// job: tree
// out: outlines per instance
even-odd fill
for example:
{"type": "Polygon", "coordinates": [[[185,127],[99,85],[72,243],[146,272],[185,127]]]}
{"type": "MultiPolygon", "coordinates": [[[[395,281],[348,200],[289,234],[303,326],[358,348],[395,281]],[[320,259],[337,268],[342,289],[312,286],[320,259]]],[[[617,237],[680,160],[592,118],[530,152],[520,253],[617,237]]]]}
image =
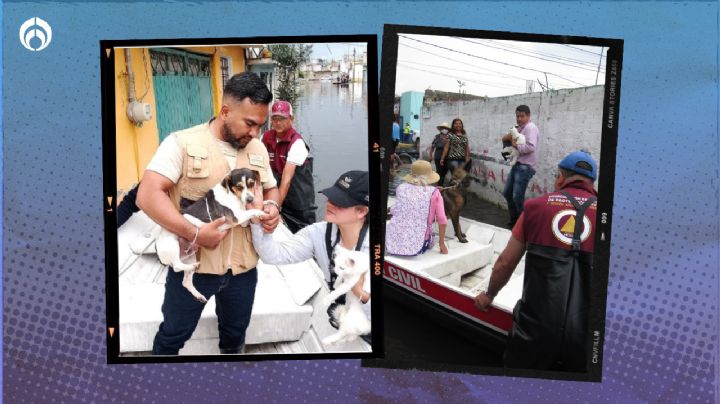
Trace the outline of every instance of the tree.
{"type": "Polygon", "coordinates": [[[297,74],[299,66],[303,63],[308,62],[312,51],[312,44],[305,45],[301,44],[279,44],[277,45],[270,45],[269,48],[272,53],[272,58],[276,64],[276,68],[278,80],[278,85],[275,91],[275,95],[276,99],[285,100],[289,102],[294,106],[299,95],[297,84],[297,74]]]}

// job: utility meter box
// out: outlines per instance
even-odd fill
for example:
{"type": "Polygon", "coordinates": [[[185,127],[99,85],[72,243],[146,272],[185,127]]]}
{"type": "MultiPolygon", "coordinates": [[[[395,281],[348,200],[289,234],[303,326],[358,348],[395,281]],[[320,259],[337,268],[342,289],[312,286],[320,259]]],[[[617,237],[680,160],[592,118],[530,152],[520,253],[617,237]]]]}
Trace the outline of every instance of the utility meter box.
{"type": "Polygon", "coordinates": [[[146,103],[142,103],[137,101],[133,101],[128,105],[127,112],[128,118],[133,122],[137,124],[142,122],[149,121],[152,117],[150,104],[146,103]]]}

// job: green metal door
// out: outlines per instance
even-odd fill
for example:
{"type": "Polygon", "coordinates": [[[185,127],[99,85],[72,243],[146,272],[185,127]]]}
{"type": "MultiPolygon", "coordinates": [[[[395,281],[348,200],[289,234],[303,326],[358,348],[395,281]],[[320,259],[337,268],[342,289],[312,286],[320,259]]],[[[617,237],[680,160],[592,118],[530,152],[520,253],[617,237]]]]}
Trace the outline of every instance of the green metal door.
{"type": "Polygon", "coordinates": [[[214,114],[211,80],[210,73],[210,60],[208,56],[200,55],[180,50],[163,48],[152,48],[150,53],[153,75],[153,81],[156,103],[156,113],[160,142],[171,132],[187,128],[208,121],[214,114]]]}

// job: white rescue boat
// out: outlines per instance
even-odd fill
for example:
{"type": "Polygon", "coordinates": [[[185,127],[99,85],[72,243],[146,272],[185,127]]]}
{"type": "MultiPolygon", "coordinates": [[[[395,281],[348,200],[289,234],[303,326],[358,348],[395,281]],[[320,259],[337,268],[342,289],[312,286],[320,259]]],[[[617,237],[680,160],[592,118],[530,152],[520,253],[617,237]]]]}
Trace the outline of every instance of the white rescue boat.
{"type": "MultiPolygon", "coordinates": [[[[474,297],[487,288],[494,263],[506,245],[511,234],[509,230],[461,217],[461,227],[466,235],[468,243],[459,243],[455,237],[452,222],[448,223],[446,234],[446,244],[450,253],[441,255],[437,243],[433,249],[417,256],[403,257],[386,254],[384,258],[384,278],[387,283],[413,295],[443,313],[448,313],[488,330],[497,335],[507,335],[512,325],[512,310],[522,294],[525,261],[523,257],[508,283],[496,296],[490,309],[485,313],[474,306],[474,297]]],[[[434,230],[437,236],[437,224],[434,230]]]]}
{"type": "MultiPolygon", "coordinates": [[[[258,262],[258,280],[250,324],[246,332],[245,354],[271,354],[349,352],[371,352],[371,346],[359,338],[354,341],[325,346],[319,341],[337,331],[330,325],[322,300],[329,292],[321,270],[313,259],[298,264],[275,266],[258,262]]],[[[150,244],[147,237],[154,224],[143,212],[137,212],[118,230],[119,286],[119,328],[120,356],[150,356],[154,336],[162,320],[161,308],[164,295],[164,286],[167,269],[157,258],[154,252],[154,245],[150,245],[145,254],[137,255],[133,253],[150,244]]],[[[217,322],[214,297],[205,306],[198,325],[191,338],[180,351],[179,355],[219,355],[217,322]]],[[[282,224],[275,230],[275,238],[281,240],[290,236],[289,230],[282,224]]]]}

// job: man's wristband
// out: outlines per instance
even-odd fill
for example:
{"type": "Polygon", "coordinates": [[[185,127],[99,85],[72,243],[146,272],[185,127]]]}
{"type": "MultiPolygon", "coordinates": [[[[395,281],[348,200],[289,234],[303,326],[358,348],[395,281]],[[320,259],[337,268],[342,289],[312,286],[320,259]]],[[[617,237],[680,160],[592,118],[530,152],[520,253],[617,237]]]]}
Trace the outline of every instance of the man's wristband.
{"type": "Polygon", "coordinates": [[[281,207],[276,201],[269,199],[264,201],[263,202],[263,206],[270,205],[272,205],[276,207],[279,213],[281,211],[281,207]]]}
{"type": "Polygon", "coordinates": [[[487,290],[483,291],[484,294],[492,299],[496,296],[496,294],[488,292],[490,291],[486,289],[487,290]]]}

